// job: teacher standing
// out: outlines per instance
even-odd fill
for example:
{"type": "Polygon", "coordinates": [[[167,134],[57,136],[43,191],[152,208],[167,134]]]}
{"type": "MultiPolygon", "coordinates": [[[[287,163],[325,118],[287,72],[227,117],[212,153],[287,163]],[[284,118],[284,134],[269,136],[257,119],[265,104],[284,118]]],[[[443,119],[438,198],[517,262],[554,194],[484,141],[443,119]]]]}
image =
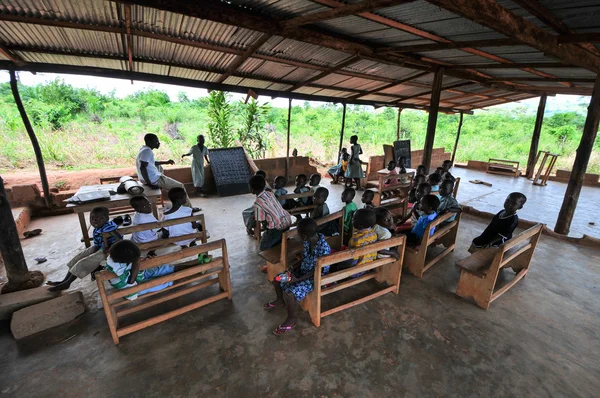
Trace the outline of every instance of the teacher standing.
{"type": "Polygon", "coordinates": [[[182,155],[182,158],[192,155],[192,164],[191,169],[193,182],[196,189],[197,194],[201,197],[205,197],[205,194],[203,192],[204,180],[204,159],[209,165],[210,163],[208,156],[208,150],[204,144],[205,143],[205,139],[203,135],[197,135],[197,145],[192,146],[190,150],[187,154],[182,155]]]}

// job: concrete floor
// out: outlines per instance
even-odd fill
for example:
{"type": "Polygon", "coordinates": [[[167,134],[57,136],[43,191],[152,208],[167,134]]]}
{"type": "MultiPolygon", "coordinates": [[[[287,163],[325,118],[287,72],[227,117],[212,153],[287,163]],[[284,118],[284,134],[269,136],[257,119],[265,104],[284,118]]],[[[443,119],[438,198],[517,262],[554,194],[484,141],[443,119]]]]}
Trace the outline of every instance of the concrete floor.
{"type": "MultiPolygon", "coordinates": [[[[452,173],[456,176],[461,176],[458,198],[459,202],[473,207],[481,211],[496,213],[500,210],[506,197],[510,192],[517,191],[526,195],[528,199],[527,203],[519,213],[519,217],[528,220],[547,224],[548,228],[553,229],[563,202],[567,184],[555,181],[549,181],[546,187],[533,185],[531,181],[523,177],[517,178],[493,174],[462,168],[453,168],[452,173]],[[477,179],[492,183],[492,187],[469,183],[469,181],[477,179]]],[[[581,237],[583,233],[600,239],[600,212],[598,212],[598,200],[600,193],[600,188],[585,186],[582,189],[569,234],[568,236],[581,237]]]]}
{"type": "MultiPolygon", "coordinates": [[[[226,237],[229,246],[234,301],[221,301],[122,338],[120,346],[113,345],[95,285],[90,280],[76,281],[71,290],[83,290],[89,310],[75,321],[26,341],[15,343],[6,323],[0,325],[0,396],[30,397],[53,396],[71,397],[170,396],[314,396],[379,397],[384,396],[574,396],[593,397],[600,391],[600,370],[598,334],[600,327],[600,252],[542,237],[528,276],[485,311],[453,294],[459,277],[453,262],[466,256],[470,240],[486,226],[486,220],[464,215],[460,228],[457,250],[427,272],[422,280],[404,274],[399,295],[389,294],[323,319],[321,328],[315,328],[306,313],[300,313],[298,325],[288,336],[276,337],[270,332],[286,317],[283,311],[267,313],[260,306],[274,297],[272,287],[258,270],[257,244],[244,233],[240,212],[253,201],[250,195],[225,198],[193,199],[194,204],[204,208],[212,239],[226,237]]],[[[30,227],[45,230],[41,236],[22,242],[29,265],[40,254],[49,258],[41,267],[50,279],[64,276],[64,262],[78,250],[79,229],[76,216],[71,215],[35,220],[30,227]]],[[[358,293],[374,289],[372,284],[349,292],[327,296],[323,307],[341,302],[358,293]]],[[[332,212],[340,208],[340,186],[333,186],[329,202],[332,212]]],[[[471,189],[466,181],[458,199],[467,199],[471,189]]]]}

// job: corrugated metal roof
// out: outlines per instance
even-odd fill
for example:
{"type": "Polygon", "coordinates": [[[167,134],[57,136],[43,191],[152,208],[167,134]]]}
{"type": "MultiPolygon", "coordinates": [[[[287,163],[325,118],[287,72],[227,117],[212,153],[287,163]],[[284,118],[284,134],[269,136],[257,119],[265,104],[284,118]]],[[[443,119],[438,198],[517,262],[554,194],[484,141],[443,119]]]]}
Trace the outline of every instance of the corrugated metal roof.
{"type": "Polygon", "coordinates": [[[0,4],[0,13],[26,15],[60,20],[102,25],[119,26],[118,11],[118,5],[114,2],[102,0],[88,0],[84,1],[68,0],[3,0],[0,4]]]}

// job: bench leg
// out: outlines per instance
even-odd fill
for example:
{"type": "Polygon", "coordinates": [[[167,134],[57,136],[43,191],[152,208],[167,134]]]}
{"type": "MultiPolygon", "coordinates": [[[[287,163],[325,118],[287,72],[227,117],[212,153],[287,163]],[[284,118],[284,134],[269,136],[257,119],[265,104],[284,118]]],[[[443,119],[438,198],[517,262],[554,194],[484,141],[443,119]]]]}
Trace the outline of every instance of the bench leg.
{"type": "Polygon", "coordinates": [[[494,285],[493,283],[489,286],[489,280],[485,280],[490,278],[486,278],[482,279],[461,269],[461,273],[456,292],[459,297],[466,298],[473,298],[478,306],[486,310],[489,308],[494,285]]]}
{"type": "Polygon", "coordinates": [[[421,248],[418,249],[420,250],[416,253],[410,250],[406,250],[404,258],[404,267],[408,269],[409,272],[418,278],[422,278],[424,271],[426,252],[421,248]]]}
{"type": "Polygon", "coordinates": [[[115,310],[111,307],[107,298],[106,292],[104,286],[104,281],[97,278],[97,283],[99,292],[101,297],[105,314],[114,344],[117,345],[119,344],[119,338],[117,334],[118,320],[115,310]]]}
{"type": "Polygon", "coordinates": [[[308,310],[312,322],[316,327],[320,327],[321,311],[321,298],[319,292],[314,290],[307,295],[303,301],[306,301],[306,306],[308,310]]]}
{"type": "Polygon", "coordinates": [[[275,277],[279,274],[285,271],[285,267],[281,264],[275,264],[268,262],[267,263],[267,277],[270,282],[273,282],[275,277]]]}

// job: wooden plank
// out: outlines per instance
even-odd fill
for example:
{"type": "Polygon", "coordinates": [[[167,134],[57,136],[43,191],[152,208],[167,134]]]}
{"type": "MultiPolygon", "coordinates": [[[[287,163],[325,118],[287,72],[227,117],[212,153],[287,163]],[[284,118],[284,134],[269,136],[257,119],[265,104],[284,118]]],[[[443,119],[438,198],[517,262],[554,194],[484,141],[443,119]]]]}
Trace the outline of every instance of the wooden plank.
{"type": "Polygon", "coordinates": [[[357,278],[354,278],[337,284],[333,286],[321,289],[321,297],[355,285],[359,284],[368,280],[375,279],[378,275],[375,273],[370,273],[357,278]]]}
{"type": "Polygon", "coordinates": [[[392,258],[382,258],[346,269],[341,271],[330,273],[326,275],[321,278],[321,286],[328,284],[344,279],[361,272],[365,272],[385,265],[393,263],[396,260],[392,258]]]}
{"type": "Polygon", "coordinates": [[[342,305],[321,313],[321,317],[325,317],[333,314],[340,311],[350,308],[368,301],[383,295],[387,293],[392,292],[396,289],[396,286],[392,286],[382,290],[359,299],[346,304],[342,305]]]}
{"type": "Polygon", "coordinates": [[[583,183],[584,178],[597,135],[600,119],[600,74],[597,76],[589,106],[581,140],[578,148],[561,208],[559,213],[554,231],[561,234],[568,235],[573,217],[575,212],[583,183]]]}
{"type": "Polygon", "coordinates": [[[228,297],[228,292],[223,292],[211,297],[185,306],[158,316],[118,329],[116,334],[120,337],[134,332],[167,320],[190,311],[228,297]]]}
{"type": "Polygon", "coordinates": [[[199,214],[175,219],[154,222],[119,228],[118,232],[124,235],[130,234],[134,232],[138,232],[143,231],[150,229],[155,229],[197,221],[204,221],[204,214],[199,214]]]}
{"type": "Polygon", "coordinates": [[[334,253],[327,256],[321,257],[317,260],[319,266],[321,267],[333,264],[353,258],[362,256],[375,251],[383,250],[401,245],[404,243],[404,236],[395,236],[387,240],[378,242],[357,248],[350,249],[334,253]]]}
{"type": "Polygon", "coordinates": [[[508,283],[504,286],[493,293],[490,299],[490,303],[491,302],[498,298],[512,287],[519,281],[524,277],[525,277],[528,271],[527,269],[523,269],[508,283]]]}
{"type": "Polygon", "coordinates": [[[565,63],[549,62],[525,62],[523,63],[519,63],[505,64],[501,63],[483,64],[461,64],[449,65],[445,66],[449,71],[453,70],[474,69],[512,69],[535,68],[573,68],[573,66],[565,63]]]}
{"type": "Polygon", "coordinates": [[[490,39],[486,40],[479,40],[455,42],[441,42],[433,44],[414,45],[398,47],[386,48],[384,52],[399,53],[411,53],[428,52],[455,49],[460,49],[482,47],[489,47],[512,46],[519,45],[519,41],[512,39],[490,39]]]}
{"type": "Polygon", "coordinates": [[[492,0],[479,0],[476,4],[469,0],[426,0],[431,3],[463,17],[501,33],[506,36],[538,49],[548,55],[569,64],[576,65],[595,72],[600,72],[600,59],[593,56],[585,50],[573,44],[558,45],[554,35],[522,17],[515,15],[492,0]]]}
{"type": "Polygon", "coordinates": [[[576,33],[561,35],[557,38],[558,44],[575,43],[596,43],[600,42],[600,32],[590,32],[588,33],[576,33]]]}

